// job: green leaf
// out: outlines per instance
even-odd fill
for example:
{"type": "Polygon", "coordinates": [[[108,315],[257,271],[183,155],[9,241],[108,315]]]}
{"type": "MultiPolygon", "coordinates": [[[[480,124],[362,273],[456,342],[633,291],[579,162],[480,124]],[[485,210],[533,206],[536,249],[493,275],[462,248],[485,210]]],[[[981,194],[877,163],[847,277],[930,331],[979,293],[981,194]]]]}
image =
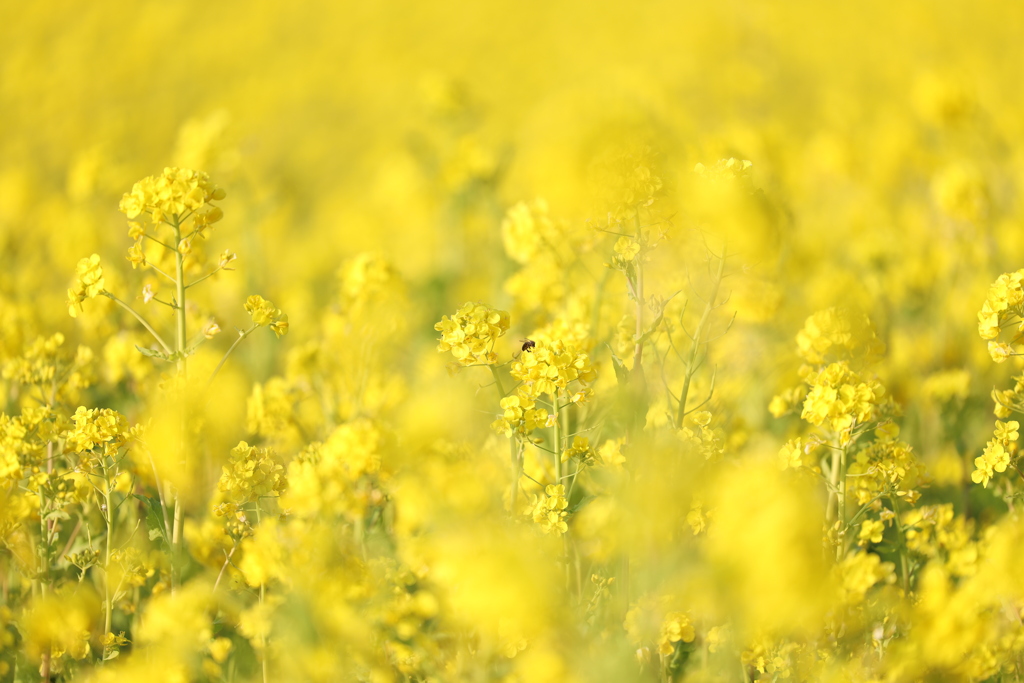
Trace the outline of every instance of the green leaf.
{"type": "Polygon", "coordinates": [[[620,386],[628,384],[630,374],[629,369],[625,366],[623,361],[615,354],[610,345],[608,345],[613,364],[615,371],[616,377],[620,386]]]}
{"type": "Polygon", "coordinates": [[[166,546],[170,547],[167,537],[167,529],[165,528],[161,505],[159,500],[138,494],[133,494],[135,498],[143,502],[146,508],[146,524],[150,540],[161,539],[166,546]]]}
{"type": "Polygon", "coordinates": [[[155,358],[167,361],[171,360],[170,356],[158,350],[146,348],[136,345],[136,349],[146,357],[155,358]]]}
{"type": "Polygon", "coordinates": [[[597,496],[593,495],[589,495],[584,497],[572,507],[566,511],[569,515],[573,514],[579,510],[587,504],[592,500],[594,500],[597,496]]]}

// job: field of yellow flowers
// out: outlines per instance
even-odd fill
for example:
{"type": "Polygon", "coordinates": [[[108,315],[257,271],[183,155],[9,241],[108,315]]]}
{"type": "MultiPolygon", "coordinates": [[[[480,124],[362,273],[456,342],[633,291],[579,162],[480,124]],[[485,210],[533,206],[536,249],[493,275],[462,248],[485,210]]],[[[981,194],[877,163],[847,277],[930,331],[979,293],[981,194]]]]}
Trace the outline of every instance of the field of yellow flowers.
{"type": "Polygon", "coordinates": [[[992,2],[647,2],[383,3],[159,0],[0,3],[0,682],[177,683],[487,683],[1024,681],[1024,464],[1019,446],[1024,392],[1024,5],[992,2]]]}

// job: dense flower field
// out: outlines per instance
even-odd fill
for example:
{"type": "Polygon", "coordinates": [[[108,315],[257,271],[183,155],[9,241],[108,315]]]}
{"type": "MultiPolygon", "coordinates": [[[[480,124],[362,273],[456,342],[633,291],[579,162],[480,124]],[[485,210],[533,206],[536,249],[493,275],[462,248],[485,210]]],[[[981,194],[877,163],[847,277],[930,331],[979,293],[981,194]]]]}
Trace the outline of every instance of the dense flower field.
{"type": "Polygon", "coordinates": [[[1024,399],[1024,174],[1024,7],[996,2],[423,3],[59,1],[0,4],[0,682],[292,682],[951,681],[1024,681],[1024,467],[1019,448],[1024,399]]]}

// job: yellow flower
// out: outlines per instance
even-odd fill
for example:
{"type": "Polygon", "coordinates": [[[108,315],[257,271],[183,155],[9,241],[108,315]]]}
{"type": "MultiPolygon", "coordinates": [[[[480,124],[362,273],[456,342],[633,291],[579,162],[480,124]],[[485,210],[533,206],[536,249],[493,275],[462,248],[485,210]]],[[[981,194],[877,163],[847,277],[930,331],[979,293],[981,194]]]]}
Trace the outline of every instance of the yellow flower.
{"type": "Polygon", "coordinates": [[[669,612],[663,621],[658,639],[658,652],[662,655],[668,655],[673,652],[675,644],[681,641],[688,643],[693,641],[695,637],[695,630],[688,616],[680,612],[669,612]]]}
{"type": "Polygon", "coordinates": [[[981,456],[975,459],[976,470],[972,473],[972,481],[983,484],[985,488],[996,472],[1004,472],[1010,464],[1010,457],[1001,443],[993,440],[987,444],[981,456]]]}
{"type": "Polygon", "coordinates": [[[102,448],[104,455],[112,455],[128,440],[129,430],[126,418],[116,411],[109,409],[89,409],[79,405],[72,418],[73,425],[66,435],[66,447],[73,452],[78,453],[102,448]]]}
{"type": "Polygon", "coordinates": [[[881,543],[884,531],[884,523],[880,521],[867,519],[862,524],[858,536],[858,544],[864,546],[870,543],[881,543]]]}
{"type": "Polygon", "coordinates": [[[251,446],[242,441],[231,451],[228,462],[223,468],[218,488],[232,501],[240,504],[254,501],[261,497],[277,495],[285,486],[283,466],[276,462],[270,450],[251,446]]]}
{"type": "Polygon", "coordinates": [[[133,244],[129,249],[127,258],[131,263],[133,269],[146,265],[146,257],[143,250],[141,239],[133,244]]]}
{"type": "Polygon", "coordinates": [[[77,317],[78,312],[83,310],[82,303],[87,299],[95,298],[104,291],[105,283],[99,255],[93,253],[90,257],[84,258],[79,261],[76,268],[76,279],[72,287],[68,291],[68,309],[71,317],[77,317]]]}
{"type": "Polygon", "coordinates": [[[569,503],[565,497],[565,485],[546,485],[543,497],[537,497],[533,504],[532,514],[534,522],[540,525],[545,534],[563,535],[568,529],[565,519],[567,515],[565,511],[569,503]]]}
{"type": "Polygon", "coordinates": [[[1008,448],[1010,443],[1018,440],[1019,436],[1019,422],[1015,421],[1002,422],[997,420],[994,432],[994,438],[1008,448]]]}
{"type": "Polygon", "coordinates": [[[288,332],[288,316],[279,309],[271,302],[258,295],[252,295],[247,298],[244,308],[249,313],[254,324],[258,326],[269,326],[279,338],[288,332]]]}
{"type": "Polygon", "coordinates": [[[523,387],[533,396],[538,397],[543,394],[554,395],[557,391],[566,389],[570,383],[575,381],[585,385],[596,378],[596,372],[591,365],[589,355],[576,349],[573,345],[558,341],[548,342],[541,339],[531,351],[522,353],[512,365],[510,372],[514,378],[523,382],[523,387]]]}
{"type": "Polygon", "coordinates": [[[615,242],[614,249],[622,263],[633,261],[639,254],[641,247],[639,243],[631,237],[626,236],[622,236],[615,242]]]}
{"type": "Polygon", "coordinates": [[[868,590],[880,582],[891,583],[895,580],[895,565],[887,562],[883,563],[877,554],[862,552],[857,552],[846,557],[837,568],[841,582],[840,593],[842,601],[847,604],[857,604],[863,600],[868,590]]]}
{"type": "Polygon", "coordinates": [[[787,469],[789,468],[796,469],[802,466],[803,446],[801,438],[797,438],[786,443],[780,450],[778,454],[779,464],[781,469],[787,469]]]}
{"type": "Polygon", "coordinates": [[[988,351],[993,361],[997,363],[1003,363],[1011,356],[1016,355],[1013,349],[1009,344],[1001,342],[991,341],[988,344],[988,351]]]}
{"type": "Polygon", "coordinates": [[[160,176],[149,176],[135,183],[130,193],[123,195],[118,209],[131,220],[144,213],[150,213],[153,223],[165,221],[178,222],[187,211],[201,223],[207,224],[219,221],[223,214],[216,207],[208,206],[211,201],[223,199],[226,193],[211,183],[206,173],[187,169],[167,167],[160,176]]]}
{"type": "Polygon", "coordinates": [[[493,349],[495,341],[509,330],[510,318],[508,312],[490,308],[483,304],[467,302],[451,317],[443,316],[441,321],[435,324],[434,329],[442,333],[437,349],[441,353],[450,351],[459,365],[464,366],[479,364],[493,365],[497,363],[497,355],[493,349]]]}

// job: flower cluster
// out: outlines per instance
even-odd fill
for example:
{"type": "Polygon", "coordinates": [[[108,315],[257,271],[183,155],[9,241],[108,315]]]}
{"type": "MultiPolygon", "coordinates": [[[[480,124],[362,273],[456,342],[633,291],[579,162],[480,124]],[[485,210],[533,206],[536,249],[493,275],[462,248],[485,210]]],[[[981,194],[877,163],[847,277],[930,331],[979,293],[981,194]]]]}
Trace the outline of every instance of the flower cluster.
{"type": "Polygon", "coordinates": [[[1008,357],[1016,354],[1011,345],[997,340],[1002,329],[1016,319],[1021,321],[1017,327],[1013,341],[1015,344],[1024,328],[1024,269],[1002,274],[990,287],[985,301],[978,315],[978,331],[982,339],[989,340],[988,348],[992,359],[998,363],[1004,362],[1008,357]]]}
{"type": "Polygon", "coordinates": [[[512,363],[511,373],[514,378],[522,382],[525,389],[531,395],[537,397],[546,394],[553,397],[560,391],[567,391],[571,382],[578,382],[580,386],[571,392],[570,399],[573,403],[579,403],[585,400],[590,393],[586,385],[596,379],[596,371],[592,366],[588,354],[577,350],[573,345],[558,341],[549,342],[541,340],[530,350],[523,353],[512,363]]]}
{"type": "Polygon", "coordinates": [[[864,377],[852,370],[847,362],[841,361],[827,366],[817,372],[811,372],[805,379],[810,388],[804,401],[801,417],[813,425],[825,424],[848,441],[855,426],[877,419],[886,392],[883,386],[876,380],[864,377]]]}
{"type": "Polygon", "coordinates": [[[856,604],[862,602],[868,590],[879,583],[892,583],[896,580],[893,563],[883,562],[878,555],[866,552],[857,552],[849,555],[838,565],[837,569],[840,580],[840,599],[845,604],[856,604]]]}
{"type": "Polygon", "coordinates": [[[76,453],[98,450],[105,456],[112,456],[125,444],[130,435],[127,420],[124,415],[110,409],[89,409],[80,405],[71,418],[73,423],[66,436],[68,449],[76,453]]]}
{"type": "Polygon", "coordinates": [[[243,441],[231,450],[227,464],[223,468],[219,484],[219,488],[229,500],[238,503],[254,502],[259,498],[278,494],[286,487],[283,467],[276,460],[272,452],[267,449],[251,446],[243,441]]]}
{"type": "Polygon", "coordinates": [[[897,439],[878,438],[856,454],[848,468],[849,484],[849,492],[860,505],[867,505],[881,496],[895,495],[911,505],[921,497],[917,487],[925,481],[924,468],[917,459],[909,445],[897,439]]]}
{"type": "Polygon", "coordinates": [[[577,435],[573,437],[572,444],[563,451],[562,460],[565,461],[576,458],[581,464],[586,464],[592,462],[595,456],[594,450],[590,444],[588,437],[577,435]]]}
{"type": "Polygon", "coordinates": [[[561,238],[561,229],[550,216],[548,203],[541,198],[531,202],[518,202],[509,209],[501,225],[501,234],[505,251],[511,259],[520,264],[527,264],[543,251],[548,244],[556,244],[561,238]]]}
{"type": "Polygon", "coordinates": [[[978,540],[975,533],[974,521],[955,514],[952,504],[946,503],[920,507],[909,510],[902,515],[902,523],[908,550],[926,560],[938,561],[943,560],[951,574],[961,577],[975,575],[980,555],[978,540]]]}
{"type": "Polygon", "coordinates": [[[382,465],[381,450],[383,435],[369,420],[361,419],[341,425],[332,431],[325,441],[312,443],[288,468],[288,489],[282,497],[282,505],[294,514],[301,517],[315,517],[326,514],[359,518],[370,508],[383,502],[383,495],[376,484],[382,465]]]}
{"type": "Polygon", "coordinates": [[[640,648],[637,652],[638,657],[646,656],[652,644],[657,654],[664,658],[672,654],[680,644],[693,643],[698,636],[691,615],[683,611],[670,609],[673,601],[670,596],[645,596],[632,605],[625,615],[623,626],[631,642],[640,648]]]}
{"type": "Polygon", "coordinates": [[[662,623],[657,641],[657,650],[659,654],[665,656],[671,654],[679,642],[689,643],[694,641],[696,635],[694,627],[688,615],[681,612],[669,612],[665,617],[662,623]]]}
{"type": "Polygon", "coordinates": [[[565,519],[567,515],[566,510],[568,503],[564,484],[546,486],[543,495],[535,497],[531,512],[533,521],[539,525],[545,534],[560,535],[565,534],[568,529],[565,519]]]}
{"type": "Polygon", "coordinates": [[[884,344],[878,339],[875,330],[865,314],[848,309],[832,307],[815,313],[806,320],[805,324],[796,337],[798,353],[803,360],[812,365],[823,365],[838,361],[848,361],[855,366],[861,363],[870,364],[879,359],[885,349],[884,344]]]}
{"type": "Polygon", "coordinates": [[[103,293],[105,286],[103,271],[100,265],[100,257],[96,253],[89,257],[81,259],[76,266],[76,279],[72,287],[68,289],[68,310],[71,317],[76,317],[83,309],[82,303],[103,293]]]}
{"type": "Polygon", "coordinates": [[[595,156],[588,170],[589,179],[598,202],[609,210],[614,217],[624,217],[641,207],[650,207],[662,193],[664,186],[658,150],[641,138],[634,139],[609,145],[595,156]]]}
{"type": "Polygon", "coordinates": [[[443,316],[441,321],[435,324],[434,329],[442,333],[437,349],[441,353],[450,351],[460,367],[478,364],[491,365],[497,364],[497,355],[493,348],[496,340],[508,331],[510,322],[508,312],[490,308],[480,303],[467,302],[451,316],[443,316]]]}
{"type": "Polygon", "coordinates": [[[492,429],[509,437],[514,434],[527,435],[536,429],[546,426],[548,421],[548,412],[545,408],[536,406],[536,399],[530,392],[521,387],[512,394],[500,400],[500,406],[503,412],[499,418],[491,424],[492,429]]]}
{"type": "Polygon", "coordinates": [[[724,453],[724,434],[723,429],[711,426],[712,416],[711,411],[701,410],[686,416],[682,427],[678,430],[677,435],[682,442],[692,447],[707,460],[713,460],[724,453]]]}
{"type": "Polygon", "coordinates": [[[1017,420],[1004,421],[996,420],[993,437],[986,445],[981,456],[974,460],[976,469],[972,474],[972,480],[986,487],[994,475],[1005,471],[1017,454],[1020,424],[1017,420]]]}
{"type": "Polygon", "coordinates": [[[160,175],[147,177],[135,183],[131,191],[122,197],[119,208],[130,220],[148,212],[153,224],[168,223],[177,223],[188,217],[193,218],[197,225],[209,225],[221,219],[223,214],[219,208],[212,206],[211,202],[223,199],[227,194],[212,183],[205,172],[169,167],[160,175]]]}
{"type": "Polygon", "coordinates": [[[974,459],[975,471],[971,473],[971,478],[974,483],[979,483],[986,487],[996,473],[1005,472],[1011,461],[1010,454],[1002,443],[996,440],[992,440],[985,446],[982,455],[974,459]]]}
{"type": "Polygon", "coordinates": [[[813,455],[816,448],[821,445],[819,440],[812,438],[806,440],[801,437],[797,437],[786,442],[778,452],[778,462],[781,469],[797,469],[803,466],[813,467],[813,461],[809,456],[813,455]]]}
{"type": "Polygon", "coordinates": [[[244,305],[246,311],[251,317],[253,324],[260,327],[268,325],[278,338],[287,334],[289,327],[287,314],[285,314],[271,302],[258,295],[250,295],[244,305]]]}

